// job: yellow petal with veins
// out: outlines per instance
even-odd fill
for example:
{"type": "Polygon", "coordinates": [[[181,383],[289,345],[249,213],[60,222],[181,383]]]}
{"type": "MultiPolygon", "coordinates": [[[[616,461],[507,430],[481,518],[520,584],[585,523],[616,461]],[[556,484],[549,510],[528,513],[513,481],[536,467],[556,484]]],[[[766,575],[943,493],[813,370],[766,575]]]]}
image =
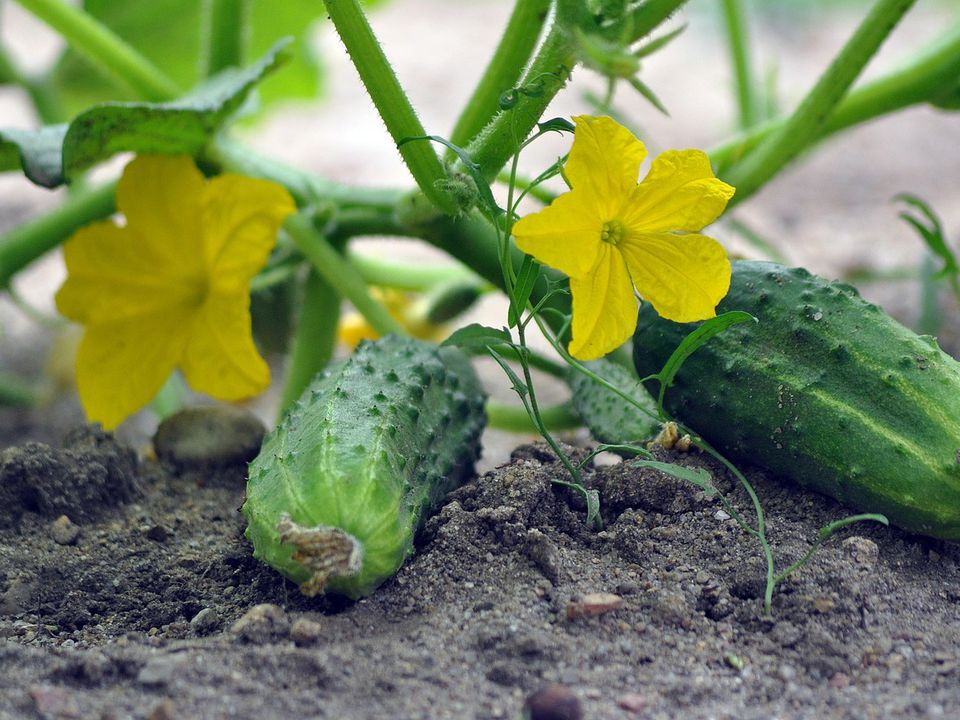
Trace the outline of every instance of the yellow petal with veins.
{"type": "Polygon", "coordinates": [[[649,173],[633,192],[621,219],[625,226],[638,233],[683,232],[697,232],[714,221],[720,215],[735,192],[734,188],[715,177],[706,154],[698,150],[675,150],[665,152],[654,159],[649,173]]]}
{"type": "Polygon", "coordinates": [[[149,402],[155,396],[174,369],[185,345],[190,321],[189,308],[168,309],[161,312],[87,327],[77,353],[77,387],[88,421],[101,423],[105,429],[111,430],[131,414],[149,402]]]}
{"type": "Polygon", "coordinates": [[[632,285],[623,257],[612,245],[603,243],[595,268],[588,275],[581,278],[571,278],[570,284],[573,300],[572,338],[568,348],[571,355],[580,360],[592,360],[603,356],[623,344],[635,331],[637,320],[637,304],[632,285]]]}
{"type": "Polygon", "coordinates": [[[572,277],[580,277],[593,266],[599,249],[604,221],[593,206],[583,203],[575,191],[560,196],[546,208],[536,213],[526,216],[515,223],[512,231],[518,248],[572,277]]]}
{"type": "Polygon", "coordinates": [[[647,154],[645,146],[625,128],[608,117],[579,116],[574,118],[576,125],[574,140],[564,171],[575,192],[581,195],[583,201],[595,206],[595,212],[606,221],[613,219],[637,185],[640,166],[647,154]]]}
{"type": "Polygon", "coordinates": [[[192,320],[189,337],[180,362],[180,366],[188,383],[196,390],[224,400],[240,400],[256,395],[268,386],[270,378],[269,369],[257,351],[252,337],[248,295],[238,296],[213,292],[192,320]]]}
{"type": "Polygon", "coordinates": [[[702,320],[715,316],[715,308],[729,289],[731,271],[729,261],[722,246],[710,237],[697,234],[677,235],[665,234],[631,235],[628,241],[617,246],[623,254],[633,282],[642,298],[651,303],[660,316],[676,322],[690,322],[702,320]]]}

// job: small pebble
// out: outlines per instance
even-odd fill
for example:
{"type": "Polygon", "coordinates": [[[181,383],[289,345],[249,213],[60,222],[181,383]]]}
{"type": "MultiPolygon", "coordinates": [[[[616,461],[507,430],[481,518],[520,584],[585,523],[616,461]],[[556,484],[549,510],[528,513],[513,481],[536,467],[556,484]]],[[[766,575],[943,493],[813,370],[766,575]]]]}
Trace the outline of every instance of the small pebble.
{"type": "Polygon", "coordinates": [[[648,707],[648,701],[645,695],[637,693],[629,693],[619,697],[616,702],[618,707],[634,714],[640,714],[648,707]]]}
{"type": "Polygon", "coordinates": [[[153,709],[147,716],[147,720],[175,720],[176,717],[174,704],[168,697],[156,705],[153,709]]]}
{"type": "Polygon", "coordinates": [[[879,553],[879,549],[876,543],[870,539],[858,536],[853,536],[844,540],[841,545],[844,552],[846,554],[858,564],[867,567],[871,567],[877,563],[879,553]]]}
{"type": "Polygon", "coordinates": [[[252,413],[236,407],[224,405],[187,408],[165,419],[160,425],[154,437],[154,447],[158,457],[178,465],[215,466],[225,466],[243,463],[253,459],[259,451],[266,429],[263,423],[252,413]]]}
{"type": "Polygon", "coordinates": [[[242,640],[256,644],[264,644],[288,635],[290,628],[290,621],[284,610],[277,605],[266,603],[256,605],[251,608],[231,626],[230,632],[237,636],[242,640]]]}
{"type": "Polygon", "coordinates": [[[621,608],[623,604],[623,597],[610,593],[589,593],[569,602],[566,607],[566,619],[571,620],[578,618],[597,616],[621,608]]]}
{"type": "Polygon", "coordinates": [[[582,720],[583,713],[580,701],[571,689],[563,685],[555,684],[539,690],[528,696],[524,704],[524,710],[529,720],[582,720]]]}
{"type": "Polygon", "coordinates": [[[136,680],[143,685],[154,686],[160,686],[168,684],[172,679],[177,670],[184,662],[183,657],[174,655],[159,655],[149,659],[139,672],[136,680]]]}
{"type": "Polygon", "coordinates": [[[841,672],[837,672],[830,678],[829,683],[830,687],[835,688],[843,688],[849,686],[851,681],[848,675],[841,672]]]}
{"type": "Polygon", "coordinates": [[[323,639],[323,626],[318,622],[305,618],[298,618],[291,624],[289,635],[291,640],[298,646],[305,647],[317,645],[323,639]]]}
{"type": "Polygon", "coordinates": [[[208,634],[216,630],[220,624],[220,618],[217,612],[211,608],[203,608],[191,619],[190,624],[194,631],[202,635],[208,634]]]}
{"type": "Polygon", "coordinates": [[[57,544],[66,546],[74,544],[78,540],[80,533],[80,528],[70,520],[69,516],[61,515],[52,522],[50,528],[51,536],[57,544]]]}

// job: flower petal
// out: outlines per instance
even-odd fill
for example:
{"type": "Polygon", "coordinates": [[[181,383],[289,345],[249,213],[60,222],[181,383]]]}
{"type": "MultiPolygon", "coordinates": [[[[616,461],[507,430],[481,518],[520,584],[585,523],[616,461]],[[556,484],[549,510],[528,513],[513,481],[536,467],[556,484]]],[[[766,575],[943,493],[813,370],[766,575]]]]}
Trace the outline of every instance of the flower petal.
{"type": "Polygon", "coordinates": [[[647,154],[644,144],[638,140],[624,127],[608,117],[584,116],[573,117],[576,126],[573,144],[563,171],[577,194],[584,194],[584,201],[593,204],[604,221],[613,219],[637,185],[640,166],[647,154]]]}
{"type": "Polygon", "coordinates": [[[259,354],[253,342],[249,306],[249,296],[245,291],[240,293],[211,293],[204,305],[192,320],[188,342],[180,365],[189,384],[194,389],[222,400],[237,400],[256,395],[268,386],[270,378],[269,368],[259,354]]]}
{"type": "Polygon", "coordinates": [[[576,359],[590,360],[602,357],[625,342],[634,332],[637,322],[637,303],[623,257],[612,245],[606,244],[601,248],[596,268],[586,277],[569,279],[573,300],[572,338],[568,350],[576,359]]]}
{"type": "Polygon", "coordinates": [[[135,228],[117,226],[111,221],[93,223],[77,231],[64,245],[62,251],[69,275],[55,297],[58,310],[66,317],[85,324],[101,324],[158,312],[163,308],[175,308],[191,302],[198,303],[206,281],[200,274],[195,250],[176,252],[161,238],[143,238],[135,228]]]}
{"type": "Polygon", "coordinates": [[[138,155],[125,168],[116,190],[117,207],[126,216],[127,224],[146,237],[164,238],[172,253],[190,252],[195,256],[200,243],[199,217],[205,180],[189,156],[138,155]]]}
{"type": "Polygon", "coordinates": [[[565,273],[571,277],[580,277],[590,270],[595,262],[601,241],[603,221],[595,206],[584,203],[577,192],[567,192],[554,200],[551,205],[538,212],[524,217],[515,223],[512,230],[518,248],[536,258],[540,261],[565,273]]]}
{"type": "Polygon", "coordinates": [[[106,430],[111,430],[126,418],[152,400],[174,369],[186,342],[185,328],[189,328],[189,311],[173,312],[168,309],[151,315],[131,318],[87,327],[78,349],[76,378],[79,395],[87,416],[91,422],[100,422],[106,430]]]}
{"type": "Polygon", "coordinates": [[[297,209],[287,189],[276,183],[229,173],[213,178],[204,189],[204,204],[202,212],[203,244],[204,259],[216,288],[226,292],[246,291],[248,282],[266,263],[268,256],[275,244],[279,228],[284,219],[297,209]]]}
{"type": "Polygon", "coordinates": [[[691,322],[714,317],[716,306],[729,289],[731,271],[729,261],[722,246],[711,238],[698,234],[676,235],[666,234],[633,236],[618,246],[623,254],[633,282],[643,299],[649,301],[660,316],[676,322],[691,322]]]}
{"type": "Polygon", "coordinates": [[[724,210],[735,189],[714,176],[708,156],[700,150],[671,150],[663,153],[653,160],[650,171],[633,193],[621,218],[624,224],[635,232],[652,233],[686,231],[696,232],[715,220],[724,210]]]}

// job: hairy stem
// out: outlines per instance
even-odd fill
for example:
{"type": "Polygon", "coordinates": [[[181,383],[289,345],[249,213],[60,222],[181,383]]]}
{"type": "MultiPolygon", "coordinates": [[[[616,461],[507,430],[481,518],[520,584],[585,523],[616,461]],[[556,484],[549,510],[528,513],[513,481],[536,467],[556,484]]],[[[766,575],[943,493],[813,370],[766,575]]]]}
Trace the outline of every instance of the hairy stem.
{"type": "Polygon", "coordinates": [[[229,67],[241,67],[245,62],[248,28],[250,13],[250,0],[204,0],[204,13],[206,25],[205,76],[209,77],[229,67]]]}
{"type": "Polygon", "coordinates": [[[430,144],[422,141],[400,144],[403,140],[427,135],[384,53],[357,0],[324,0],[329,16],[346,48],[363,83],[413,177],[424,194],[437,207],[447,214],[457,213],[457,206],[442,184],[447,178],[446,171],[430,144]]]}
{"type": "Polygon", "coordinates": [[[727,32],[727,40],[734,72],[739,112],[739,125],[742,130],[750,129],[756,122],[757,99],[754,94],[756,84],[750,54],[750,48],[746,17],[742,0],[720,0],[727,32]]]}
{"type": "Polygon", "coordinates": [[[733,202],[741,202],[752,195],[817,138],[825,125],[828,117],[856,78],[915,0],[878,0],[874,6],[846,44],[791,116],[756,149],[726,173],[724,179],[738,189],[733,202]]]}

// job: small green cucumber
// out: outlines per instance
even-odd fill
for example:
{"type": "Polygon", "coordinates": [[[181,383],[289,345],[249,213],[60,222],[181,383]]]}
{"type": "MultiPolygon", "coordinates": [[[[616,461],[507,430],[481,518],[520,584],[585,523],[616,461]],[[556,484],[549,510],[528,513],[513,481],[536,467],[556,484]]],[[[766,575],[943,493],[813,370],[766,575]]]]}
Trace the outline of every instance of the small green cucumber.
{"type": "MultiPolygon", "coordinates": [[[[573,408],[597,441],[609,444],[637,443],[652,439],[659,432],[660,424],[657,418],[657,402],[640,382],[633,371],[607,358],[585,363],[587,368],[640,403],[647,409],[646,413],[627,402],[618,394],[596,382],[588,376],[573,368],[569,370],[568,378],[573,408]]],[[[620,454],[631,456],[635,454],[625,450],[616,450],[620,454]]]]}
{"type": "Polygon", "coordinates": [[[480,450],[480,436],[485,423],[483,390],[464,353],[396,335],[375,341],[362,343],[349,358],[318,376],[273,432],[266,437],[259,456],[250,464],[246,501],[242,508],[248,522],[246,536],[253,543],[255,556],[297,583],[307,595],[331,591],[354,598],[365,596],[396,572],[413,549],[414,534],[447,493],[469,477],[480,450]]]}
{"type": "MultiPolygon", "coordinates": [[[[813,488],[862,511],[884,513],[892,523],[912,532],[948,539],[960,539],[960,364],[941,350],[933,337],[916,335],[875,306],[863,300],[854,288],[772,263],[735,262],[730,291],[717,311],[742,310],[757,316],[759,323],[737,324],[715,337],[688,358],[666,395],[666,408],[721,451],[813,488]]],[[[651,309],[642,309],[634,342],[635,363],[641,377],[657,372],[691,327],[659,319],[651,309]]]]}

